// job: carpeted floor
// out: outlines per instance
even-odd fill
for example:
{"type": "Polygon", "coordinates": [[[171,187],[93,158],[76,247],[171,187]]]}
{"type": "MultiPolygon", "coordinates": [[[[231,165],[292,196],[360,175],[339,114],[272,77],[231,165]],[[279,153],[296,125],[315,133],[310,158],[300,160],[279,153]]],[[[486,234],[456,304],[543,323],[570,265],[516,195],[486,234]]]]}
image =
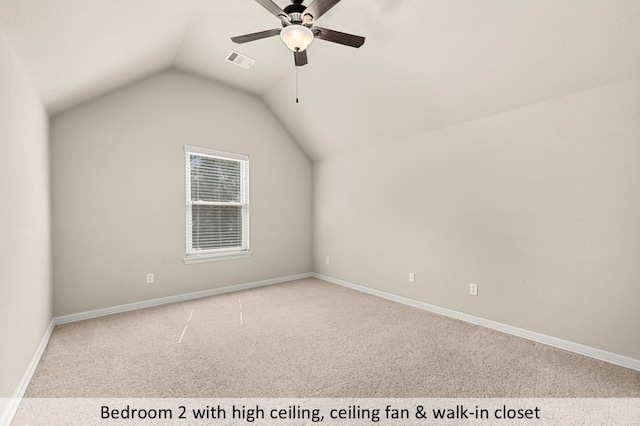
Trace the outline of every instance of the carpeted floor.
{"type": "Polygon", "coordinates": [[[315,279],[297,281],[78,322],[55,327],[47,348],[28,387],[26,397],[405,397],[640,397],[640,373],[568,352],[340,287],[315,279]]]}

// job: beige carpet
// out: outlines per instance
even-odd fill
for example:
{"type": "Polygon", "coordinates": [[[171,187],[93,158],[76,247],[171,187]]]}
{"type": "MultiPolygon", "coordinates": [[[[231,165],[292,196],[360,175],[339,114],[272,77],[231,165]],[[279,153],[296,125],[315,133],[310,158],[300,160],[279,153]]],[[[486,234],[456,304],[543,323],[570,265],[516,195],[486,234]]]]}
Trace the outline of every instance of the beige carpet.
{"type": "Polygon", "coordinates": [[[340,287],[315,279],[298,281],[57,326],[27,390],[25,397],[631,397],[640,397],[640,372],[627,369],[340,287]]]}

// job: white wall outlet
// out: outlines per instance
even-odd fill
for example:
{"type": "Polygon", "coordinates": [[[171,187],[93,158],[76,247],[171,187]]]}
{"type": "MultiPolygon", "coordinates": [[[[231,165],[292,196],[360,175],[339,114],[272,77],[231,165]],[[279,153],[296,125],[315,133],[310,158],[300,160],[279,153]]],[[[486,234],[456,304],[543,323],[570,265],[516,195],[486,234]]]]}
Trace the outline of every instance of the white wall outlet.
{"type": "Polygon", "coordinates": [[[477,296],[478,294],[478,288],[477,284],[471,283],[469,285],[469,294],[472,295],[477,296]]]}
{"type": "Polygon", "coordinates": [[[146,282],[147,284],[151,284],[154,283],[154,274],[152,273],[148,273],[146,277],[146,282]]]}
{"type": "Polygon", "coordinates": [[[415,273],[411,272],[409,274],[409,281],[410,283],[414,283],[415,281],[415,273]]]}
{"type": "Polygon", "coordinates": [[[331,262],[330,261],[329,257],[326,257],[325,262],[327,265],[331,262]]]}

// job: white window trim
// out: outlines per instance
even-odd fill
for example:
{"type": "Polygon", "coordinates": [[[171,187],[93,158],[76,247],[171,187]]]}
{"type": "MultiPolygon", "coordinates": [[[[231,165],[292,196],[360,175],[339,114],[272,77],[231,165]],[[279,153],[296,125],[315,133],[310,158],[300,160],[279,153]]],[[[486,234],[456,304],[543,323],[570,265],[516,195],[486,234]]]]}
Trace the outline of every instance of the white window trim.
{"type": "Polygon", "coordinates": [[[182,260],[187,264],[191,264],[215,261],[246,258],[250,257],[252,253],[250,249],[250,212],[249,189],[249,156],[241,154],[227,152],[192,146],[184,145],[185,157],[185,218],[186,222],[185,245],[185,256],[182,260]],[[189,154],[197,154],[227,160],[236,160],[246,162],[246,173],[244,185],[246,194],[246,203],[216,203],[214,204],[247,205],[247,211],[245,214],[246,220],[243,220],[242,239],[243,241],[242,246],[247,248],[240,250],[236,248],[228,249],[215,249],[197,253],[191,252],[191,238],[190,234],[191,230],[191,225],[189,205],[210,204],[205,202],[192,202],[190,195],[190,168],[186,166],[187,161],[189,154]]]}
{"type": "Polygon", "coordinates": [[[224,252],[224,253],[201,255],[202,256],[193,255],[189,257],[185,257],[183,260],[185,264],[193,264],[202,263],[225,260],[231,260],[238,259],[247,258],[251,257],[252,253],[249,249],[246,251],[224,252]]]}

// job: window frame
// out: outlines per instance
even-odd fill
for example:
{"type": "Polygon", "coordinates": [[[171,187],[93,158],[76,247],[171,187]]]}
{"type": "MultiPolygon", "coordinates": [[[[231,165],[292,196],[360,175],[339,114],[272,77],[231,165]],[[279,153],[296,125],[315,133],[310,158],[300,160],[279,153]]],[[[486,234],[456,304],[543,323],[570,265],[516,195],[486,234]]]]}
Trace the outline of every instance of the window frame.
{"type": "Polygon", "coordinates": [[[185,200],[186,242],[184,262],[187,264],[249,257],[251,253],[250,248],[250,226],[249,175],[249,156],[241,154],[225,152],[206,148],[184,145],[185,158],[185,200]],[[240,175],[241,179],[240,192],[240,202],[204,202],[200,200],[192,200],[191,187],[191,159],[193,155],[207,157],[225,161],[232,161],[240,163],[240,175]],[[241,237],[242,241],[240,246],[200,250],[193,248],[192,222],[192,207],[198,205],[232,205],[241,207],[241,237]]]}

